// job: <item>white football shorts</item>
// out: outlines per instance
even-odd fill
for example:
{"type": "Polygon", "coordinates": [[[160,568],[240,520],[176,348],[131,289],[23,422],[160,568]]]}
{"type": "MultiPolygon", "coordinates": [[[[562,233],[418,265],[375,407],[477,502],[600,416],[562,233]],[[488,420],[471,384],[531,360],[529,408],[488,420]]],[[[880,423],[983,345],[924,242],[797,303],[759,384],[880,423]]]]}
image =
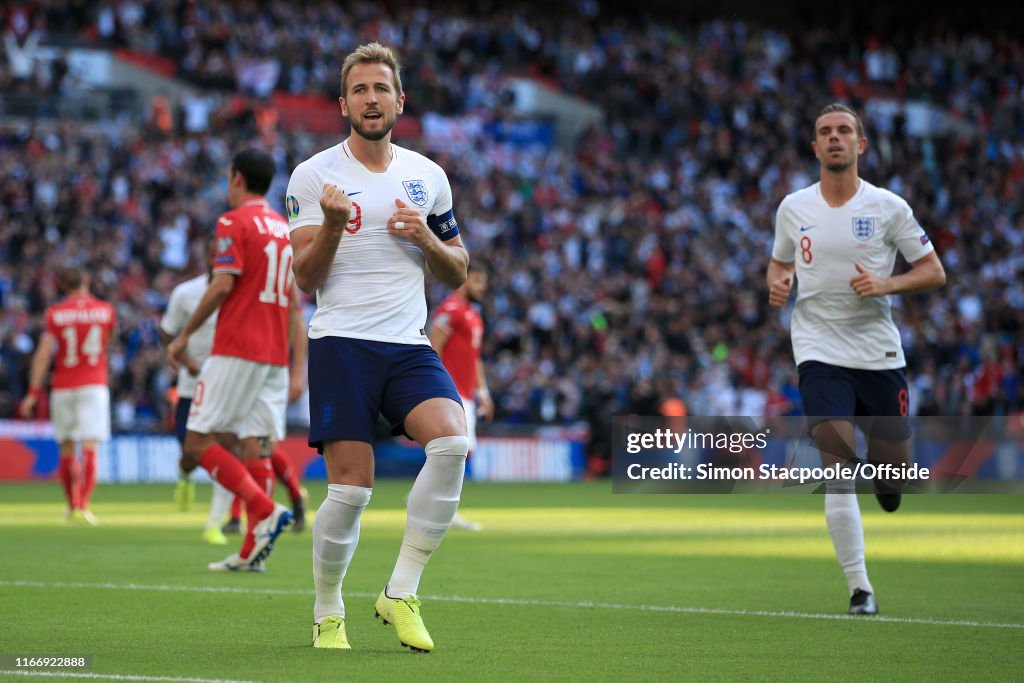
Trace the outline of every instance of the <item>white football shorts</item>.
{"type": "Polygon", "coordinates": [[[268,436],[279,441],[285,437],[285,417],[288,393],[288,369],[283,366],[260,363],[229,356],[211,356],[203,364],[196,383],[187,423],[187,430],[205,434],[227,432],[240,438],[268,436]]]}
{"type": "Polygon", "coordinates": [[[50,399],[51,409],[51,418],[57,442],[96,440],[107,441],[111,437],[110,398],[109,388],[104,385],[89,385],[75,388],[52,390],[50,399]]]}

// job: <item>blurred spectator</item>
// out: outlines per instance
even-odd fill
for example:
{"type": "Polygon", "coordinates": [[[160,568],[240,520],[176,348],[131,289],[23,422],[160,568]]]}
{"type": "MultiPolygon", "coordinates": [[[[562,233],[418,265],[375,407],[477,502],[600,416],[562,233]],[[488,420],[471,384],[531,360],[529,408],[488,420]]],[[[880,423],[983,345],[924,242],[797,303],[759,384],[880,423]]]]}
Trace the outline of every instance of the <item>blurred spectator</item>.
{"type": "MultiPolygon", "coordinates": [[[[452,180],[465,240],[472,255],[493,264],[484,352],[499,421],[590,424],[595,458],[608,456],[612,415],[638,411],[654,415],[669,400],[684,401],[688,415],[753,413],[802,414],[785,330],[791,310],[769,311],[762,283],[776,208],[785,193],[810,183],[816,166],[805,134],[816,111],[831,98],[843,98],[863,111],[870,145],[860,167],[867,180],[901,193],[917,209],[951,276],[945,290],[895,303],[895,315],[911,363],[912,405],[919,414],[1000,414],[1024,409],[1020,378],[1024,361],[1024,88],[1024,42],[1007,30],[987,36],[923,22],[913,32],[843,37],[825,25],[776,29],[733,20],[683,22],[673,17],[620,17],[594,2],[581,15],[574,6],[499,5],[484,12],[465,2],[444,7],[356,2],[250,3],[135,0],[90,6],[84,14],[47,7],[42,20],[27,9],[18,39],[60,23],[62,31],[168,57],[197,90],[179,102],[156,100],[149,119],[115,127],[60,120],[0,127],[0,354],[0,415],[20,396],[28,345],[55,293],[49,273],[68,260],[89,267],[99,294],[116,304],[123,323],[114,392],[135,429],[158,425],[170,376],[162,369],[153,327],[172,285],[201,271],[200,244],[222,207],[222,168],[234,148],[255,138],[278,158],[281,181],[268,196],[280,206],[281,184],[295,163],[327,143],[306,132],[283,129],[269,95],[276,91],[337,97],[336,53],[370,37],[395,44],[403,60],[408,116],[419,118],[423,138],[396,140],[438,158],[452,180]],[[495,132],[516,122],[504,76],[536,77],[598,105],[605,116],[569,148],[511,141],[495,132]]],[[[12,58],[5,53],[0,82],[13,78],[12,58]]],[[[434,305],[447,293],[435,283],[428,292],[434,305]]]]}

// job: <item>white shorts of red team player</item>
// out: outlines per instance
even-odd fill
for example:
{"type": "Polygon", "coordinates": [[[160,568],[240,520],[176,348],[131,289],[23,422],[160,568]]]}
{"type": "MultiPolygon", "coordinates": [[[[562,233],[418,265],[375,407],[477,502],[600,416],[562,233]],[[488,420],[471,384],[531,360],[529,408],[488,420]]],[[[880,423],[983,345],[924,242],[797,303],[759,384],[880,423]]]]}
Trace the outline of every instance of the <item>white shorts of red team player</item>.
{"type": "Polygon", "coordinates": [[[51,416],[55,437],[58,442],[95,440],[106,441],[110,439],[110,391],[106,385],[88,385],[74,388],[52,390],[50,399],[51,409],[51,416]]]}
{"type": "Polygon", "coordinates": [[[240,438],[269,436],[277,441],[285,437],[285,417],[288,393],[288,369],[283,366],[260,363],[229,356],[211,356],[203,364],[197,380],[187,423],[187,430],[205,434],[229,432],[240,438]]]}

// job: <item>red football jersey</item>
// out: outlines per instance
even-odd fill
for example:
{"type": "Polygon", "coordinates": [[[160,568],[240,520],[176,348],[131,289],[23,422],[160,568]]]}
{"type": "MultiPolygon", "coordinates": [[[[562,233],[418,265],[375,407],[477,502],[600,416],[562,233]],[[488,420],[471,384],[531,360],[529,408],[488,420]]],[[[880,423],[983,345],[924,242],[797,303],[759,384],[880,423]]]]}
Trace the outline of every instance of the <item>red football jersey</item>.
{"type": "Polygon", "coordinates": [[[256,199],[222,215],[217,223],[213,273],[230,273],[238,276],[233,289],[220,307],[211,355],[231,356],[256,362],[288,366],[288,307],[293,285],[292,254],[287,222],[262,199],[256,199]]]}
{"type": "Polygon", "coordinates": [[[468,300],[458,293],[453,293],[444,300],[436,311],[433,324],[441,330],[449,334],[448,338],[442,350],[441,359],[453,379],[460,396],[472,400],[477,386],[477,364],[480,358],[484,327],[482,318],[468,300]]]}
{"type": "Polygon", "coordinates": [[[47,331],[56,338],[57,350],[52,385],[55,390],[108,384],[108,367],[107,348],[110,335],[116,323],[116,312],[113,306],[88,294],[74,294],[51,306],[45,312],[47,331]]]}

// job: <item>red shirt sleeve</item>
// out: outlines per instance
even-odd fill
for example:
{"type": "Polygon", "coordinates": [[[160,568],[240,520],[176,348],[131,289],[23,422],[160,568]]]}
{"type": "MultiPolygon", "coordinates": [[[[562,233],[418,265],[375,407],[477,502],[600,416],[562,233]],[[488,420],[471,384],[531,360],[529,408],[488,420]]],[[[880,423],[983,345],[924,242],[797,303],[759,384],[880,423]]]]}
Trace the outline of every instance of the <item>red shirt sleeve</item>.
{"type": "Polygon", "coordinates": [[[460,326],[462,317],[460,314],[460,307],[457,301],[449,298],[442,302],[435,315],[434,324],[437,328],[449,335],[455,333],[460,326]]]}

